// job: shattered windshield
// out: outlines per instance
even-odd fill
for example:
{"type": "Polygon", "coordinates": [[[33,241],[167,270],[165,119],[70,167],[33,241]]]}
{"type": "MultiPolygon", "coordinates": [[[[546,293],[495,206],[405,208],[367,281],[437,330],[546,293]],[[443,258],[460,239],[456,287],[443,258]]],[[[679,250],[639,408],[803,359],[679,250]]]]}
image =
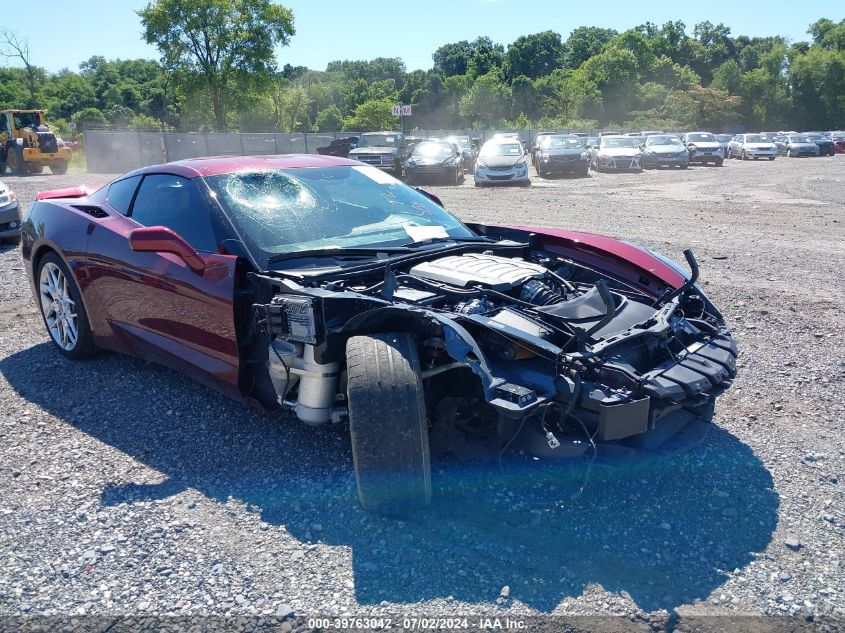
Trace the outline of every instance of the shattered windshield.
{"type": "Polygon", "coordinates": [[[431,237],[472,237],[472,232],[445,210],[417,191],[375,168],[367,166],[334,166],[326,167],[244,172],[206,177],[207,183],[228,214],[247,246],[261,263],[278,254],[325,248],[366,248],[400,246],[431,237]]]}

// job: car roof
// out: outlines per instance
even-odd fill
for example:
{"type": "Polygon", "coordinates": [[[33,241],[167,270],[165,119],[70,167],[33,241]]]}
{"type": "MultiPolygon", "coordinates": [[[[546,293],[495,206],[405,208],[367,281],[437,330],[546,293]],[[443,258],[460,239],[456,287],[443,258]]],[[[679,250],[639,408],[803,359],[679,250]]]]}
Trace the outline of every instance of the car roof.
{"type": "Polygon", "coordinates": [[[237,156],[221,156],[194,158],[144,167],[129,173],[125,176],[140,174],[159,173],[169,173],[181,176],[189,179],[201,176],[209,176],[246,171],[253,171],[320,167],[361,165],[361,163],[350,159],[312,154],[288,154],[286,155],[237,156]]]}

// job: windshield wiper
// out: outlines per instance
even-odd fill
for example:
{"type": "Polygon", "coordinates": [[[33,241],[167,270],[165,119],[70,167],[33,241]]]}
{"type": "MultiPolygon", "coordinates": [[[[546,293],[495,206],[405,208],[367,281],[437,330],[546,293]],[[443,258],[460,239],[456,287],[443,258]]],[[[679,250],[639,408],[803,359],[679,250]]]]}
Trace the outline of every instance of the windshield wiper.
{"type": "Polygon", "coordinates": [[[357,247],[337,247],[310,249],[277,254],[270,257],[266,260],[268,265],[282,261],[312,257],[357,258],[367,257],[371,258],[380,254],[388,254],[405,253],[409,250],[404,246],[396,247],[361,248],[357,247]]]}

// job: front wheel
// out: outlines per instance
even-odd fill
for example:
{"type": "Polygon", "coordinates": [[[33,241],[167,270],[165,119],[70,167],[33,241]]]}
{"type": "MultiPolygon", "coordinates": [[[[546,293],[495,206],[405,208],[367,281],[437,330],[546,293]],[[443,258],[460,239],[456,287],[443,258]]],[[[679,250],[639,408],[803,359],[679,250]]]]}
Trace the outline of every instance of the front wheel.
{"type": "Polygon", "coordinates": [[[7,162],[11,173],[16,176],[26,175],[27,169],[23,159],[23,154],[22,149],[16,146],[14,146],[8,151],[7,162]]]}
{"type": "Polygon", "coordinates": [[[744,149],[741,153],[741,160],[748,160],[748,159],[747,155],[744,149]]]}
{"type": "Polygon", "coordinates": [[[96,350],[86,311],[79,291],[75,282],[63,260],[54,251],[45,255],[39,263],[37,275],[39,304],[45,325],[53,343],[62,354],[71,359],[80,359],[92,356],[96,350]]]}
{"type": "Polygon", "coordinates": [[[715,162],[715,165],[719,167],[720,167],[723,165],[724,159],[722,158],[717,158],[715,162]]]}
{"type": "Polygon", "coordinates": [[[774,161],[776,157],[774,156],[773,156],[769,157],[770,162],[771,161],[774,161]]]}
{"type": "Polygon", "coordinates": [[[51,173],[55,175],[63,175],[67,173],[68,167],[68,162],[61,162],[63,163],[58,163],[50,165],[51,173]]]}
{"type": "Polygon", "coordinates": [[[406,332],[351,337],[346,344],[348,406],[352,453],[359,501],[365,510],[387,515],[403,515],[414,509],[427,505],[431,498],[431,474],[428,425],[418,355],[413,337],[406,332]]]}

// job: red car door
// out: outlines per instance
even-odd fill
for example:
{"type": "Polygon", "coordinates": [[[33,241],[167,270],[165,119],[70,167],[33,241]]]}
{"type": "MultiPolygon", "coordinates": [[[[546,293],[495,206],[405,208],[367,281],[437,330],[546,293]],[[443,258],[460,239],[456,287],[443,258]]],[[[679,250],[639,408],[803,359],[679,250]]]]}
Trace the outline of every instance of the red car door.
{"type": "Polygon", "coordinates": [[[184,370],[202,381],[236,395],[239,363],[233,308],[236,257],[215,253],[217,241],[212,210],[193,181],[170,174],[145,175],[127,203],[110,197],[108,204],[127,216],[96,224],[89,241],[87,275],[111,331],[100,343],[105,347],[125,351],[184,370]],[[137,252],[129,248],[129,233],[138,226],[159,226],[171,228],[200,252],[207,265],[202,272],[193,271],[180,257],[169,253],[137,252]]]}

